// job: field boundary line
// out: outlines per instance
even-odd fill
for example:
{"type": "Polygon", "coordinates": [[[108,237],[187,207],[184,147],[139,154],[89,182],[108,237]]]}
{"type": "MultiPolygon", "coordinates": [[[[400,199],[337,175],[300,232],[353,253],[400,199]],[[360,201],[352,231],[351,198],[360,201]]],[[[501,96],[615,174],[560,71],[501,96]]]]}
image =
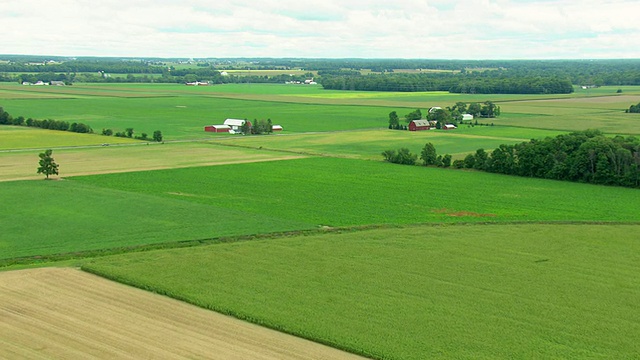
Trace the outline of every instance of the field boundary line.
{"type": "Polygon", "coordinates": [[[347,232],[356,232],[380,229],[397,229],[423,227],[451,227],[474,226],[498,226],[521,225],[585,225],[608,226],[616,225],[621,226],[640,226],[640,221],[623,222],[619,221],[495,221],[480,221],[474,222],[468,221],[466,222],[445,222],[398,224],[373,224],[352,226],[334,227],[320,225],[316,228],[268,233],[240,235],[164,242],[159,243],[81,251],[69,252],[44,255],[37,255],[0,259],[0,271],[9,266],[22,265],[45,265],[53,262],[94,258],[129,253],[183,248],[259,240],[277,239],[304,236],[311,236],[323,234],[339,234],[347,232]]]}

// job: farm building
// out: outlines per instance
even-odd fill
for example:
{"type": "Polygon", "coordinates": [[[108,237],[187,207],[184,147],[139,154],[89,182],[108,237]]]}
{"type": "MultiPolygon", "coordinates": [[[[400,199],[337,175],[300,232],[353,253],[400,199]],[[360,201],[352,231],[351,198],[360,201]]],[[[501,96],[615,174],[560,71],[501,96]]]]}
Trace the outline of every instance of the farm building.
{"type": "Polygon", "coordinates": [[[409,124],[408,129],[411,131],[430,130],[430,124],[428,120],[412,120],[409,124]]]}
{"type": "Polygon", "coordinates": [[[436,110],[440,110],[443,108],[436,106],[429,108],[428,112],[430,113],[434,113],[436,110]]]}
{"type": "Polygon", "coordinates": [[[284,128],[280,125],[272,125],[272,131],[282,131],[283,129],[284,128]]]}
{"type": "Polygon", "coordinates": [[[458,128],[455,125],[451,124],[445,124],[442,128],[442,130],[452,130],[458,128]]]}
{"type": "Polygon", "coordinates": [[[462,116],[462,120],[465,121],[470,121],[474,119],[473,115],[471,114],[463,114],[462,116]]]}
{"type": "Polygon", "coordinates": [[[230,126],[231,129],[235,131],[239,131],[241,127],[245,124],[245,121],[250,126],[251,126],[251,122],[241,119],[227,119],[224,121],[224,125],[230,126]]]}
{"type": "Polygon", "coordinates": [[[232,128],[230,126],[226,125],[208,125],[210,126],[205,126],[204,130],[207,132],[213,132],[217,133],[230,132],[228,131],[232,128]]]}

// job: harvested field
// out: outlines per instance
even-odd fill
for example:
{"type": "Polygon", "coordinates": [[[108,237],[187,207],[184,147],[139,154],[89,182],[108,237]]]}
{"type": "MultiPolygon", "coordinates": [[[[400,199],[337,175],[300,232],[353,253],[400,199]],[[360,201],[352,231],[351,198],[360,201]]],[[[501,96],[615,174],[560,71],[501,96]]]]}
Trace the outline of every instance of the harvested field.
{"type": "MultiPolygon", "coordinates": [[[[127,172],[189,167],[296,159],[305,156],[292,154],[222,146],[205,143],[173,143],[145,145],[142,143],[129,146],[90,147],[79,149],[54,149],[53,157],[60,166],[60,177],[127,172]]],[[[36,173],[38,151],[31,152],[0,153],[0,182],[6,181],[43,179],[42,175],[36,173]]]]}
{"type": "Polygon", "coordinates": [[[247,359],[355,359],[359,357],[302,339],[267,329],[210,311],[103,279],[74,269],[64,268],[47,268],[0,273],[0,358],[41,359],[80,359],[95,358],[118,359],[168,358],[247,359]]]}

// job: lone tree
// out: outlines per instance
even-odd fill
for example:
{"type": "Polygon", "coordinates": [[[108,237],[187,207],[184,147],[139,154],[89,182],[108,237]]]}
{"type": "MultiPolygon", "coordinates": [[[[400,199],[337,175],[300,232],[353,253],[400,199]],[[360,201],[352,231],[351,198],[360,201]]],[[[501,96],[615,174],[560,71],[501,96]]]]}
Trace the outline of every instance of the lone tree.
{"type": "Polygon", "coordinates": [[[39,166],[37,170],[37,174],[45,174],[47,180],[50,175],[58,175],[58,169],[59,165],[55,162],[52,156],[52,151],[53,150],[49,149],[44,152],[39,154],[39,166]]]}

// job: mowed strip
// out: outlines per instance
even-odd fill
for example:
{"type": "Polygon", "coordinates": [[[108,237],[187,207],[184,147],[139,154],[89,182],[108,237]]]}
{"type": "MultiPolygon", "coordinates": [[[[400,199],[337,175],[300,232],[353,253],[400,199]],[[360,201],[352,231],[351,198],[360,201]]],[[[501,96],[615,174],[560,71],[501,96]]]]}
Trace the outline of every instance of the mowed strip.
{"type": "Polygon", "coordinates": [[[45,268],[0,273],[0,358],[40,359],[44,358],[69,359],[103,358],[110,359],[171,358],[245,359],[356,359],[360,357],[309,341],[258,326],[162,296],[116,283],[71,268],[45,268]]]}
{"type": "MultiPolygon", "coordinates": [[[[253,162],[295,159],[304,157],[303,155],[217,145],[208,143],[169,143],[161,144],[153,143],[149,145],[93,147],[81,149],[64,149],[54,150],[53,155],[54,159],[59,165],[59,173],[60,177],[165,169],[253,162]]],[[[31,153],[24,152],[16,153],[0,153],[0,181],[39,179],[44,177],[36,172],[38,165],[38,150],[31,153]]]]}

